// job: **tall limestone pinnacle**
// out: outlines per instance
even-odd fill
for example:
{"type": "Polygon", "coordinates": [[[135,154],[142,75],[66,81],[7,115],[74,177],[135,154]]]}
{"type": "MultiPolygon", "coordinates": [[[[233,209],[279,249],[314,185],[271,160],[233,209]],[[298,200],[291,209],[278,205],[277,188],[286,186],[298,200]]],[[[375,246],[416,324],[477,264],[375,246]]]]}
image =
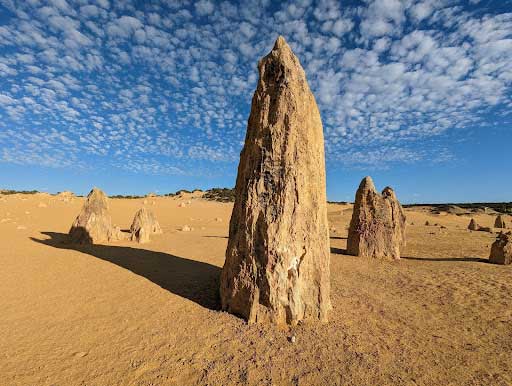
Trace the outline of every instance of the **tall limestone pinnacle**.
{"type": "Polygon", "coordinates": [[[243,317],[250,322],[265,322],[294,324],[301,320],[326,320],[330,309],[330,255],[327,217],[323,129],[319,111],[299,61],[283,37],[279,37],[270,53],[258,62],[259,80],[253,98],[244,147],[241,154],[235,190],[236,197],[231,219],[226,259],[221,276],[220,294],[223,309],[243,317]]]}

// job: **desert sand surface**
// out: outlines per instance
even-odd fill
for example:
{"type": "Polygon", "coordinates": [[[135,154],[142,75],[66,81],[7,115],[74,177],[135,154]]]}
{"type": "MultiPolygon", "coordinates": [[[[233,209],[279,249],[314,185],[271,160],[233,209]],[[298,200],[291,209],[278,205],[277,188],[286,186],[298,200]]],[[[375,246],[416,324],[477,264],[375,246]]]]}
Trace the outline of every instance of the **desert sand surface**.
{"type": "MultiPolygon", "coordinates": [[[[134,213],[144,205],[154,211],[164,233],[153,236],[147,245],[128,241],[91,246],[74,246],[65,243],[67,231],[83,205],[83,198],[15,194],[0,197],[0,306],[0,385],[7,385],[302,385],[512,385],[512,267],[488,264],[487,259],[495,234],[466,230],[470,217],[443,213],[435,216],[423,208],[407,209],[407,247],[400,262],[387,262],[345,255],[347,229],[352,210],[351,205],[329,204],[329,223],[331,230],[331,294],[333,309],[328,324],[302,324],[292,327],[252,324],[219,310],[218,291],[220,269],[223,265],[232,204],[207,201],[196,195],[177,197],[149,197],[145,199],[109,199],[113,222],[123,229],[129,228],[134,213]],[[186,224],[191,231],[181,231],[186,224]]],[[[480,214],[475,217],[481,226],[493,226],[494,215],[480,214]]]]}

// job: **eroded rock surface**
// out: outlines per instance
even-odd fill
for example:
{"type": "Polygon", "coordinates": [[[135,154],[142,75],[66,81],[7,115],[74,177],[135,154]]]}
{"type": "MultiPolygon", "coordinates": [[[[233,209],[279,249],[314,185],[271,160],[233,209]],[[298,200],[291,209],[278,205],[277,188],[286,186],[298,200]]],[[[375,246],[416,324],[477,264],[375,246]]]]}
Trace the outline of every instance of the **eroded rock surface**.
{"type": "Polygon", "coordinates": [[[244,148],[241,154],[235,191],[236,197],[231,219],[226,259],[222,272],[220,292],[223,309],[243,317],[250,322],[268,321],[279,324],[284,323],[293,324],[305,319],[326,321],[331,308],[330,297],[329,261],[330,257],[326,202],[324,147],[323,132],[320,114],[299,61],[283,38],[279,37],[270,53],[260,61],[258,66],[260,78],[252,102],[244,148]]]}
{"type": "Polygon", "coordinates": [[[492,263],[503,265],[508,265],[512,263],[512,231],[507,233],[502,233],[498,234],[496,241],[492,244],[491,249],[489,260],[492,263]]]}
{"type": "Polygon", "coordinates": [[[131,238],[132,241],[136,241],[140,243],[145,243],[150,241],[150,236],[153,234],[161,234],[162,232],[161,228],[153,212],[146,208],[142,208],[137,211],[134,217],[132,224],[130,228],[131,238]]]}
{"type": "Polygon", "coordinates": [[[108,203],[108,199],[104,192],[97,188],[93,188],[88,195],[80,213],[73,223],[69,232],[72,243],[81,244],[93,244],[117,239],[117,231],[112,225],[111,217],[109,213],[108,203]]]}
{"type": "Polygon", "coordinates": [[[352,255],[366,257],[394,259],[399,259],[406,242],[405,234],[406,226],[406,218],[402,208],[392,188],[386,187],[381,194],[377,192],[371,177],[365,177],[357,190],[353,213],[349,228],[347,244],[347,252],[352,255]]]}

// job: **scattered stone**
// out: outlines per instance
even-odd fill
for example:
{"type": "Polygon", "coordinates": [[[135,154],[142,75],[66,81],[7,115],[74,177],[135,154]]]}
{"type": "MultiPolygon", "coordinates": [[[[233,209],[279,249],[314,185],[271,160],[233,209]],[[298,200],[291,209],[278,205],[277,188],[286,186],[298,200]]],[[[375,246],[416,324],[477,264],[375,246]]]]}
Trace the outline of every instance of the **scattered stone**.
{"type": "Polygon", "coordinates": [[[496,218],[494,226],[495,228],[499,228],[501,229],[506,228],[506,225],[504,220],[502,216],[503,215],[498,215],[496,218]]]}
{"type": "Polygon", "coordinates": [[[475,220],[476,219],[471,219],[471,220],[468,226],[468,229],[472,231],[475,231],[479,230],[480,227],[475,220]]]}
{"type": "Polygon", "coordinates": [[[326,321],[331,308],[329,262],[330,258],[325,179],[324,145],[322,124],[318,108],[299,61],[283,38],[279,37],[270,53],[259,62],[259,82],[253,98],[244,148],[241,154],[235,191],[235,201],[231,219],[226,259],[221,276],[220,296],[223,309],[247,319],[249,323],[269,321],[278,324],[295,324],[302,319],[326,321]]]}
{"type": "Polygon", "coordinates": [[[489,259],[490,262],[495,264],[508,265],[512,263],[512,231],[507,233],[499,233],[496,240],[491,247],[491,251],[489,259]]]}
{"type": "Polygon", "coordinates": [[[192,231],[193,228],[192,228],[187,225],[181,227],[181,231],[186,232],[192,231]]]}
{"type": "Polygon", "coordinates": [[[295,336],[291,336],[290,338],[290,342],[292,343],[296,343],[296,337],[295,336]]]}
{"type": "Polygon", "coordinates": [[[222,218],[218,217],[214,219],[216,220],[214,221],[218,222],[222,222],[222,218]]]}
{"type": "Polygon", "coordinates": [[[191,205],[192,203],[192,201],[191,200],[187,200],[186,203],[187,205],[191,205]]]}
{"type": "Polygon", "coordinates": [[[382,195],[377,192],[371,177],[365,177],[357,190],[352,218],[350,224],[347,243],[347,252],[352,255],[366,257],[400,259],[401,250],[405,247],[405,240],[406,218],[402,208],[393,190],[387,186],[383,191],[382,195]]]}
{"type": "Polygon", "coordinates": [[[135,215],[132,224],[130,228],[131,236],[131,241],[136,241],[140,243],[144,243],[150,241],[150,234],[162,234],[162,231],[159,224],[154,215],[150,210],[145,208],[141,208],[135,215]]]}
{"type": "Polygon", "coordinates": [[[93,244],[101,242],[116,240],[117,232],[112,226],[111,219],[109,212],[107,196],[98,188],[93,188],[87,197],[80,213],[73,223],[69,232],[72,243],[81,244],[93,244]]]}
{"type": "Polygon", "coordinates": [[[431,225],[429,221],[426,221],[425,224],[425,226],[430,226],[431,225]]]}
{"type": "Polygon", "coordinates": [[[180,203],[179,203],[178,207],[185,207],[186,205],[186,204],[182,202],[180,203]]]}

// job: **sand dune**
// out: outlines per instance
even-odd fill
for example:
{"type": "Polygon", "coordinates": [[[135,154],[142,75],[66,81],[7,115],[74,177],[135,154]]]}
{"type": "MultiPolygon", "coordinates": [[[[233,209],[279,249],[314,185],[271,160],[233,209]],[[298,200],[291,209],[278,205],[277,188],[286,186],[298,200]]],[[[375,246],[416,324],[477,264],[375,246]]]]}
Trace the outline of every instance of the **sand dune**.
{"type": "MultiPolygon", "coordinates": [[[[467,231],[469,217],[450,214],[435,215],[423,210],[405,210],[408,218],[407,243],[404,258],[397,262],[386,262],[344,255],[352,206],[330,204],[328,209],[331,232],[331,274],[333,310],[328,324],[279,328],[269,325],[248,325],[237,317],[218,311],[218,282],[226,246],[231,205],[203,200],[197,196],[136,199],[110,199],[112,222],[124,229],[129,228],[134,214],[146,201],[156,215],[164,232],[142,245],[128,241],[92,246],[73,246],[63,243],[72,221],[79,212],[83,198],[64,201],[59,197],[9,195],[0,200],[1,267],[0,376],[4,385],[412,385],[510,385],[512,381],[512,298],[512,272],[511,267],[488,264],[487,259],[495,234],[467,231]],[[439,226],[424,226],[426,220],[439,226]],[[179,231],[185,226],[192,228],[187,232],[179,231]]],[[[495,216],[479,213],[476,217],[479,224],[491,227],[495,216]]]]}

